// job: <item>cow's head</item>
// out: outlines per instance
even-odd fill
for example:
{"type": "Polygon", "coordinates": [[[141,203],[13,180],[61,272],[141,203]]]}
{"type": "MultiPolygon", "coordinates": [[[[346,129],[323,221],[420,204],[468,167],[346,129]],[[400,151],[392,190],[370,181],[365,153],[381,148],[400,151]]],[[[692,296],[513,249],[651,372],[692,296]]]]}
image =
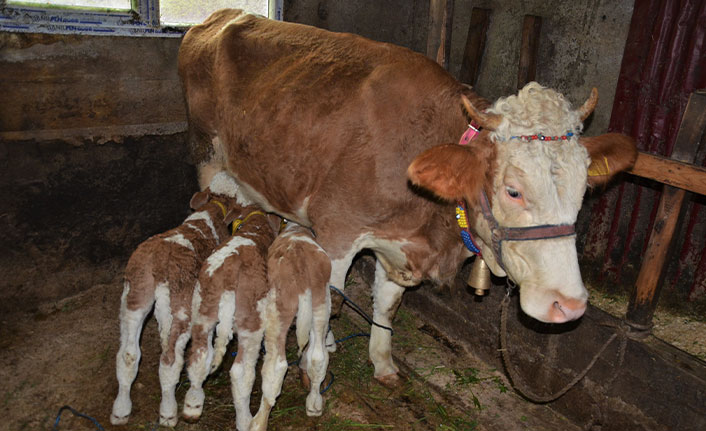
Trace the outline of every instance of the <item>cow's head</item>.
{"type": "Polygon", "coordinates": [[[596,89],[580,109],[574,110],[561,94],[531,82],[517,94],[498,100],[485,111],[480,111],[464,97],[464,103],[471,118],[483,127],[483,132],[467,146],[451,144],[434,147],[418,156],[409,167],[408,174],[412,182],[430,190],[444,199],[466,201],[474,213],[469,215],[472,230],[481,249],[483,257],[495,275],[506,275],[520,286],[520,301],[522,309],[529,315],[543,322],[563,322],[576,319],[584,313],[588,296],[580,275],[574,235],[543,239],[503,241],[501,247],[492,239],[493,218],[500,227],[521,227],[574,224],[587,186],[605,183],[615,174],[632,166],[637,154],[633,139],[616,133],[587,138],[578,136],[582,130],[582,122],[593,110],[597,101],[596,89]],[[484,191],[487,195],[492,216],[486,215],[480,210],[484,191]]]}

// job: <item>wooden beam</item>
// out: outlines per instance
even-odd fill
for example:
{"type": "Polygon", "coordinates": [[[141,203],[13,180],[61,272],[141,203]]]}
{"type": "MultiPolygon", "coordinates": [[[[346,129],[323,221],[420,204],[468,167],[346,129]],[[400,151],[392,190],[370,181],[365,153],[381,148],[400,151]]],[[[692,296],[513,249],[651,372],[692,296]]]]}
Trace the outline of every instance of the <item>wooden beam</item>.
{"type": "Polygon", "coordinates": [[[522,38],[518,74],[518,89],[520,89],[530,82],[535,80],[536,74],[537,58],[542,20],[540,16],[525,15],[523,25],[522,38]]]}
{"type": "MultiPolygon", "coordinates": [[[[655,221],[641,266],[636,285],[631,295],[626,314],[626,322],[634,328],[645,330],[644,335],[651,328],[653,316],[657,306],[661,287],[665,273],[665,264],[672,245],[673,235],[676,229],[685,197],[686,191],[669,185],[665,185],[660,201],[655,221]]],[[[671,157],[676,160],[687,163],[693,163],[706,128],[706,92],[696,92],[691,95],[683,116],[671,157]]]]}
{"type": "Polygon", "coordinates": [[[706,196],[706,168],[686,163],[673,160],[648,153],[640,152],[633,168],[629,173],[638,176],[658,181],[665,184],[706,196]]]}
{"type": "Polygon", "coordinates": [[[451,45],[451,37],[454,0],[430,0],[429,18],[427,30],[427,44],[426,55],[448,70],[451,45]]]}
{"type": "Polygon", "coordinates": [[[473,8],[461,67],[460,76],[460,81],[467,84],[474,86],[478,78],[486,41],[490,17],[491,9],[473,8]]]}

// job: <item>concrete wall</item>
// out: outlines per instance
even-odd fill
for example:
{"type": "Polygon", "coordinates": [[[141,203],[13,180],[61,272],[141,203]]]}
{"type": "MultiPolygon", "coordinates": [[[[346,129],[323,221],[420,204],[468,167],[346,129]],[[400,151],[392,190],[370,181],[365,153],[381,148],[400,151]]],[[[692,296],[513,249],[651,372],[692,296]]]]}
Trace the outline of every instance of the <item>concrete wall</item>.
{"type": "MultiPolygon", "coordinates": [[[[541,16],[543,21],[539,45],[537,80],[544,85],[560,90],[575,105],[583,104],[594,86],[598,88],[600,97],[598,106],[586,130],[587,134],[599,134],[607,129],[625,41],[631,17],[633,1],[629,0],[581,0],[577,1],[555,0],[455,0],[450,71],[455,77],[459,76],[472,8],[477,7],[491,10],[490,25],[479,80],[476,86],[478,92],[491,100],[517,91],[517,72],[524,15],[541,16]]],[[[303,23],[335,31],[357,33],[375,40],[395,43],[423,53],[426,49],[426,42],[429,0],[364,1],[328,0],[285,0],[285,20],[303,23]]]]}
{"type": "Polygon", "coordinates": [[[126,259],[137,244],[149,236],[178,224],[189,212],[189,199],[197,187],[194,168],[188,161],[184,104],[176,69],[176,56],[180,39],[71,36],[0,33],[0,196],[2,207],[0,222],[0,311],[12,309],[31,309],[43,302],[65,297],[121,274],[126,259]]]}

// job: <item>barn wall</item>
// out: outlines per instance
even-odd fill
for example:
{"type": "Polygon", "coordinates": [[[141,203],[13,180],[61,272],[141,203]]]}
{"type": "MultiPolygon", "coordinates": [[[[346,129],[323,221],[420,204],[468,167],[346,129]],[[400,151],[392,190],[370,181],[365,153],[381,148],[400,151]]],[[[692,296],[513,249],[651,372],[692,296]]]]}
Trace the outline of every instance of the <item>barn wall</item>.
{"type": "Polygon", "coordinates": [[[30,309],[45,301],[61,298],[110,279],[121,271],[125,260],[134,247],[148,236],[178,224],[188,212],[190,195],[196,188],[194,167],[189,164],[184,130],[186,126],[183,98],[176,71],[176,55],[180,39],[65,36],[0,33],[0,196],[2,208],[0,223],[0,311],[18,308],[30,309]]]}

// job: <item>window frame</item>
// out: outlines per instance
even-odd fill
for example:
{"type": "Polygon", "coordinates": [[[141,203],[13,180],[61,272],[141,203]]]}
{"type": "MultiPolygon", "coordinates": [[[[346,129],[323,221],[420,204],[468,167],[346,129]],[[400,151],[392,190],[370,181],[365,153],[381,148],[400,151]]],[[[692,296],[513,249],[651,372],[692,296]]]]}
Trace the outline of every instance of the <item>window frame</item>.
{"type": "MultiPolygon", "coordinates": [[[[0,0],[0,31],[13,32],[45,33],[60,34],[79,34],[127,36],[181,37],[188,26],[166,26],[160,25],[159,0],[131,0],[131,10],[102,9],[82,7],[71,8],[70,6],[54,7],[46,7],[42,5],[20,4],[8,4],[6,0],[0,0]]],[[[268,0],[269,16],[273,19],[282,20],[282,6],[283,0],[268,0]]]]}

